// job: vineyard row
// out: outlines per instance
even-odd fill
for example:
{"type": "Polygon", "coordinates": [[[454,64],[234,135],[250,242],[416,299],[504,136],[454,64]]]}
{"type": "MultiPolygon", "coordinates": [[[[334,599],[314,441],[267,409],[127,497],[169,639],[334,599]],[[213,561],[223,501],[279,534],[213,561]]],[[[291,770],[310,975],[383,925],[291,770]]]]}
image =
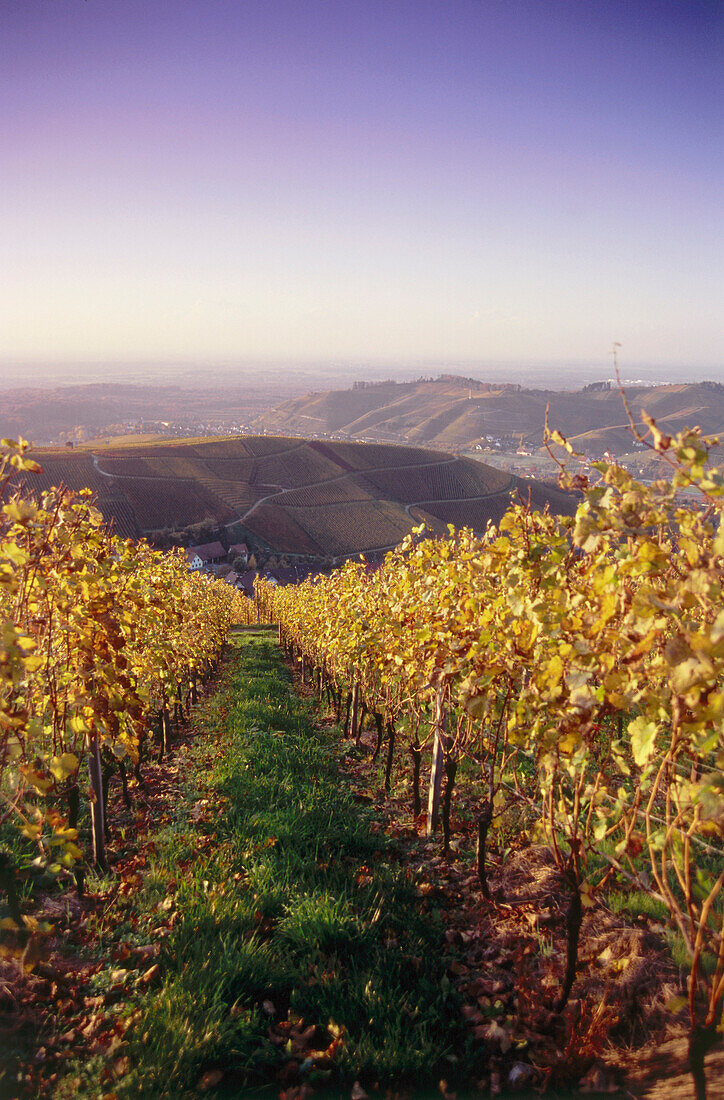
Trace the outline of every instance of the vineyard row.
{"type": "MultiPolygon", "coordinates": [[[[282,590],[261,583],[244,613],[279,623],[281,640],[305,672],[313,669],[348,735],[358,738],[365,719],[377,733],[377,753],[386,745],[386,784],[389,789],[394,763],[404,754],[411,768],[412,810],[420,814],[423,749],[432,754],[426,818],[431,832],[442,818],[444,847],[449,851],[451,808],[459,776],[478,792],[478,872],[484,896],[489,896],[486,846],[498,820],[515,807],[524,807],[527,832],[548,844],[568,893],[567,949],[557,1010],[563,1010],[575,980],[578,942],[584,910],[614,885],[645,892],[664,905],[689,957],[690,1059],[699,1097],[704,1095],[704,1054],[721,1032],[724,997],[724,531],[721,523],[724,476],[708,459],[713,443],[694,429],[671,440],[650,420],[645,441],[668,465],[670,477],[645,487],[617,465],[596,463],[596,483],[581,474],[563,476],[564,486],[582,493],[575,516],[553,516],[517,504],[481,538],[466,529],[437,540],[417,529],[371,574],[362,563],[350,563],[331,576],[282,590]]],[[[571,448],[554,432],[553,442],[571,448]]]]}
{"type": "MultiPolygon", "coordinates": [[[[111,536],[89,492],[52,488],[34,497],[16,493],[3,505],[0,532],[0,602],[3,616],[0,644],[0,887],[7,895],[11,924],[23,928],[16,875],[73,876],[81,889],[85,859],[78,832],[87,799],[94,863],[103,870],[107,867],[105,844],[108,782],[117,772],[127,802],[132,774],[140,781],[140,764],[153,750],[162,756],[167,751],[171,724],[185,717],[202,681],[212,672],[232,621],[238,616],[240,595],[222,582],[189,572],[182,552],[159,553],[146,544],[111,536]],[[11,844],[9,831],[16,825],[23,839],[11,844]]],[[[19,471],[32,477],[39,467],[26,454],[28,444],[4,440],[0,472],[0,487],[6,494],[11,477],[19,471]]]]}

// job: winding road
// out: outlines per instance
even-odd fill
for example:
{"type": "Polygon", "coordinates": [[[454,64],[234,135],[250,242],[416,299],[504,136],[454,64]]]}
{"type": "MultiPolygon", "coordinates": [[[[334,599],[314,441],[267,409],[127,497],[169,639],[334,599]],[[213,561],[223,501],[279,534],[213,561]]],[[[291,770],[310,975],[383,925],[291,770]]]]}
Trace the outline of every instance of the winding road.
{"type": "MultiPolygon", "coordinates": [[[[303,489],[312,489],[345,481],[356,475],[363,476],[381,473],[442,467],[454,464],[460,460],[456,456],[451,456],[446,458],[429,462],[399,464],[346,471],[338,476],[322,479],[299,486],[287,487],[271,483],[264,484],[250,488],[273,489],[274,491],[259,498],[229,526],[239,523],[243,524],[264,504],[270,501],[280,501],[283,497],[303,489]]],[[[410,510],[431,504],[473,502],[489,499],[507,491],[506,489],[499,489],[477,496],[431,498],[404,504],[406,515],[415,522],[410,510]]],[[[109,479],[137,480],[163,482],[165,477],[146,474],[114,474],[102,468],[97,454],[93,453],[92,459],[95,470],[100,475],[109,479]]],[[[291,447],[268,455],[252,456],[258,460],[269,458],[276,458],[302,450],[306,443],[301,443],[291,447]]],[[[377,552],[391,548],[389,546],[369,548],[369,552],[377,552]]],[[[194,478],[180,478],[173,480],[194,482],[194,478]]],[[[387,500],[386,496],[371,499],[387,500]]],[[[341,501],[338,503],[354,503],[341,501]]]]}

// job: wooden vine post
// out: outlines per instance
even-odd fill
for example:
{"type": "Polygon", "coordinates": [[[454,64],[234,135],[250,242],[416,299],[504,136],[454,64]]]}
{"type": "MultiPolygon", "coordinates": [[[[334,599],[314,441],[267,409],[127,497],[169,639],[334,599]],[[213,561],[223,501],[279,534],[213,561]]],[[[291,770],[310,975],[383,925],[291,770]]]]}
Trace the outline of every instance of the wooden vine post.
{"type": "Polygon", "coordinates": [[[435,703],[434,732],[427,815],[427,835],[431,835],[436,829],[438,824],[441,800],[442,784],[445,768],[445,756],[449,746],[449,738],[447,732],[447,711],[445,705],[444,689],[439,689],[436,696],[435,703]]]}
{"type": "Polygon", "coordinates": [[[348,731],[348,736],[353,739],[357,739],[358,733],[359,701],[359,682],[355,676],[353,682],[349,706],[348,731]]]}
{"type": "Polygon", "coordinates": [[[91,791],[90,806],[92,842],[94,866],[106,872],[108,868],[105,847],[105,830],[103,784],[100,748],[100,744],[97,733],[93,732],[90,741],[88,755],[88,767],[91,791]]]}

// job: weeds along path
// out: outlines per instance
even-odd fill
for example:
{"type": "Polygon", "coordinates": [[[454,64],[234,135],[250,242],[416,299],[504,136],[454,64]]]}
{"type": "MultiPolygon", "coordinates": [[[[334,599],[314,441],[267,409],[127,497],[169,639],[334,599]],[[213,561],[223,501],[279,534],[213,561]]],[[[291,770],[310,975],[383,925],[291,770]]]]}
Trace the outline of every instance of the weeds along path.
{"type": "Polygon", "coordinates": [[[359,804],[337,767],[334,735],[316,728],[306,704],[296,695],[276,644],[263,629],[236,636],[236,650],[222,687],[207,705],[205,728],[190,746],[187,790],[175,808],[173,820],[154,837],[155,852],[140,890],[116,935],[141,945],[162,935],[157,971],[142,995],[134,994],[121,1009],[131,1020],[115,1053],[75,1072],[73,1096],[95,1096],[110,1091],[118,1097],[242,1096],[253,1086],[271,1085],[269,1096],[311,1094],[300,1086],[366,1089],[382,1083],[436,1086],[442,1076],[451,1079],[465,1040],[457,1000],[449,987],[442,923],[421,912],[414,887],[397,864],[395,843],[370,828],[369,808],[359,804]]]}

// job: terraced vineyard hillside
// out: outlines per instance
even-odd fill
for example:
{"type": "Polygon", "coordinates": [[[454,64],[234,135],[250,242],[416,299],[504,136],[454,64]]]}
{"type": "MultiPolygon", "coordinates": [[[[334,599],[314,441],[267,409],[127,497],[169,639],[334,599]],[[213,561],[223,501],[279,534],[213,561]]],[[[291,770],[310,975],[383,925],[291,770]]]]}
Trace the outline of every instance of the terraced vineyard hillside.
{"type": "MultiPolygon", "coordinates": [[[[371,439],[406,444],[433,444],[444,448],[469,446],[489,437],[527,442],[531,446],[541,445],[546,408],[550,404],[551,424],[589,454],[602,454],[607,449],[616,452],[631,449],[631,434],[618,388],[602,382],[577,391],[528,389],[516,384],[491,383],[445,375],[438,379],[405,383],[389,382],[356,386],[350,390],[321,392],[291,399],[261,414],[252,426],[268,431],[343,435],[351,439],[371,439]]],[[[645,409],[669,434],[698,423],[706,434],[724,435],[724,385],[710,382],[648,386],[626,386],[631,409],[637,418],[645,409]]]]}
{"type": "Polygon", "coordinates": [[[251,543],[280,553],[338,557],[397,545],[412,526],[424,521],[433,531],[444,531],[448,523],[483,530],[489,518],[496,521],[508,506],[511,492],[517,490],[540,506],[548,502],[557,511],[571,511],[571,497],[551,487],[518,479],[483,464],[420,448],[304,440],[275,436],[262,436],[169,443],[142,444],[120,448],[35,451],[44,472],[27,483],[32,492],[60,483],[76,490],[87,486],[96,494],[99,508],[120,535],[134,537],[206,523],[240,530],[251,543]]]}

